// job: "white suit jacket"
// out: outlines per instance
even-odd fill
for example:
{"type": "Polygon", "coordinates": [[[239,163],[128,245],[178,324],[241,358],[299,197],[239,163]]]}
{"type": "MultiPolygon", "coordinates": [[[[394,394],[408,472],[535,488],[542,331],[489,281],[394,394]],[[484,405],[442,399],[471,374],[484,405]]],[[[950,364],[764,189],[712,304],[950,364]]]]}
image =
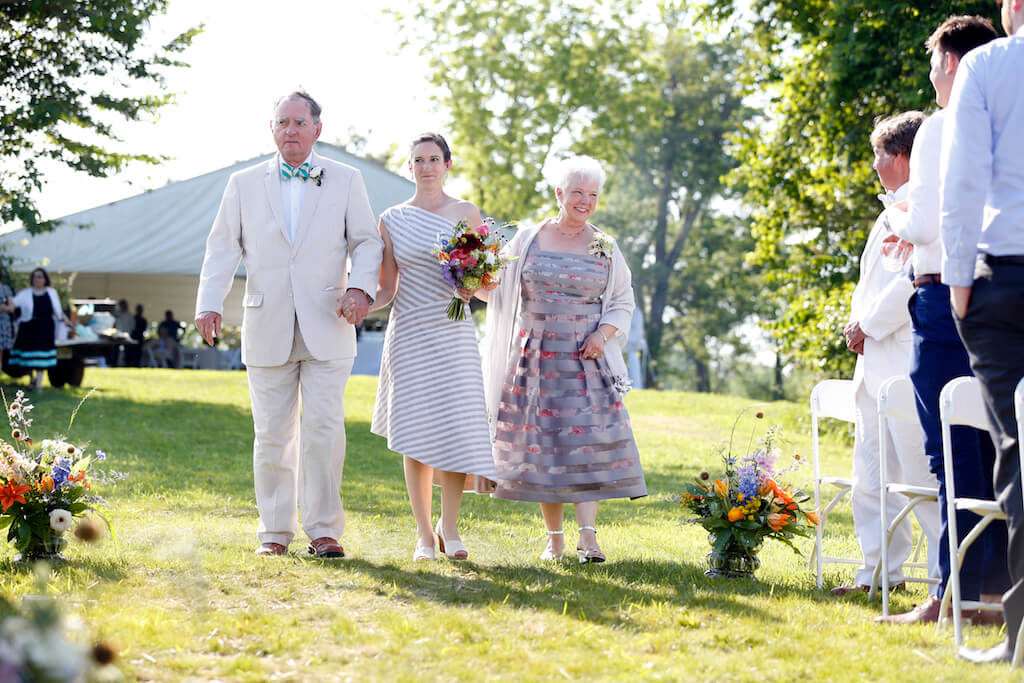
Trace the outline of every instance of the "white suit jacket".
{"type": "Polygon", "coordinates": [[[908,306],[914,287],[906,272],[891,272],[884,267],[881,248],[884,238],[892,233],[888,225],[887,213],[895,209],[886,209],[877,219],[868,238],[860,263],[860,278],[852,296],[850,320],[859,321],[862,330],[866,335],[863,354],[858,356],[854,375],[855,389],[863,382],[870,395],[876,397],[882,382],[893,375],[909,375],[912,347],[911,324],[908,306]]]}
{"type": "Polygon", "coordinates": [[[207,311],[222,313],[223,302],[241,259],[245,258],[246,274],[242,334],[242,361],[249,366],[261,367],[283,365],[290,355],[296,318],[308,350],[316,360],[337,360],[356,356],[355,328],[337,315],[337,300],[350,286],[372,294],[376,292],[383,247],[359,170],[313,153],[310,166],[324,168],[321,185],[308,180],[293,244],[289,239],[281,202],[279,156],[231,175],[208,238],[197,298],[197,313],[207,311]]]}

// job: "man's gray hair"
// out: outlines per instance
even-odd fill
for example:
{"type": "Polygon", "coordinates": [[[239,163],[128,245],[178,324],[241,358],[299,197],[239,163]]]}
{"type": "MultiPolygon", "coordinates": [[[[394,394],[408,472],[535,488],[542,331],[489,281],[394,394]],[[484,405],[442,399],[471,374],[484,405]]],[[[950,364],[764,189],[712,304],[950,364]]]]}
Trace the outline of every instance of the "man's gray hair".
{"type": "Polygon", "coordinates": [[[598,161],[588,156],[581,155],[568,158],[560,162],[556,167],[553,182],[554,186],[565,192],[573,179],[579,178],[597,182],[599,191],[602,188],[607,176],[604,170],[598,161]]]}
{"type": "Polygon", "coordinates": [[[319,124],[322,111],[321,106],[306,92],[302,90],[296,90],[277,99],[274,104],[274,108],[275,114],[278,107],[282,102],[293,99],[298,99],[307,103],[309,107],[313,121],[319,124]]]}

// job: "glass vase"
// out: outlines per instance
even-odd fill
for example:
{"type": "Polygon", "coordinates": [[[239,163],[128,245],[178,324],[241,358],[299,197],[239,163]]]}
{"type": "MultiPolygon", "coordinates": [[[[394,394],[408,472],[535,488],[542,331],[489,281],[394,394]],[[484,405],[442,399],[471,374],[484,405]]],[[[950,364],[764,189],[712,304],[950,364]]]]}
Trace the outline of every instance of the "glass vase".
{"type": "Polygon", "coordinates": [[[39,561],[44,561],[53,564],[63,562],[62,552],[66,544],[66,540],[63,532],[51,532],[48,537],[41,537],[33,534],[29,544],[25,550],[14,557],[14,563],[33,563],[39,561]]]}
{"type": "Polygon", "coordinates": [[[760,546],[749,548],[734,540],[727,544],[725,548],[716,552],[715,548],[717,537],[714,533],[710,533],[708,538],[713,550],[707,554],[708,568],[704,575],[713,578],[746,579],[754,579],[754,573],[760,566],[760,562],[757,556],[760,546]]]}

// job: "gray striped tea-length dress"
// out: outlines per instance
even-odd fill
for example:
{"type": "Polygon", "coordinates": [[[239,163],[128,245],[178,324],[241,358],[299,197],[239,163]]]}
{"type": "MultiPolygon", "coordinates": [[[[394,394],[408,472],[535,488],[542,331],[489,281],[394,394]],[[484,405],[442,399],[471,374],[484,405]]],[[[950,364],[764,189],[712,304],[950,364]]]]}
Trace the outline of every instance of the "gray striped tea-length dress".
{"type": "Polygon", "coordinates": [[[610,273],[609,259],[595,256],[540,250],[535,240],[525,256],[521,277],[522,297],[521,309],[497,417],[494,454],[498,483],[494,497],[532,502],[575,503],[648,495],[627,411],[615,389],[605,359],[581,359],[579,349],[586,337],[594,332],[601,320],[601,299],[610,273]]]}
{"type": "Polygon", "coordinates": [[[431,253],[440,235],[451,236],[453,223],[438,214],[410,205],[396,205],[381,215],[392,241],[399,272],[399,284],[387,326],[371,431],[387,439],[388,448],[439,470],[468,473],[465,489],[486,492],[495,478],[485,400],[480,357],[475,327],[471,317],[459,322],[448,319],[446,310],[454,291],[444,279],[437,258],[431,253]]]}

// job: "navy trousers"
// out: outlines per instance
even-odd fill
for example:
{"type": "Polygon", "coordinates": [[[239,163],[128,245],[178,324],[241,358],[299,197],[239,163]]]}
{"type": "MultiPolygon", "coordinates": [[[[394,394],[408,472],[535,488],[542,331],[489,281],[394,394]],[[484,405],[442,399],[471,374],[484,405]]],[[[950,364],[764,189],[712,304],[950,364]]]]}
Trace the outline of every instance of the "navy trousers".
{"type": "MultiPolygon", "coordinates": [[[[914,344],[910,375],[915,391],[918,415],[924,432],[924,443],[930,469],[938,478],[941,527],[939,566],[941,575],[940,597],[948,581],[950,573],[946,484],[939,405],[940,392],[947,382],[957,377],[972,376],[968,354],[959,335],[952,315],[948,287],[938,282],[918,287],[909,302],[914,344]]],[[[955,490],[958,497],[994,499],[993,478],[995,451],[990,435],[969,427],[957,426],[951,430],[955,490]]],[[[981,593],[1001,593],[1010,585],[1006,565],[1006,525],[996,521],[970,546],[961,571],[961,595],[963,600],[977,600],[981,593]]],[[[958,536],[961,541],[979,519],[973,512],[961,511],[957,515],[958,536]]]]}

